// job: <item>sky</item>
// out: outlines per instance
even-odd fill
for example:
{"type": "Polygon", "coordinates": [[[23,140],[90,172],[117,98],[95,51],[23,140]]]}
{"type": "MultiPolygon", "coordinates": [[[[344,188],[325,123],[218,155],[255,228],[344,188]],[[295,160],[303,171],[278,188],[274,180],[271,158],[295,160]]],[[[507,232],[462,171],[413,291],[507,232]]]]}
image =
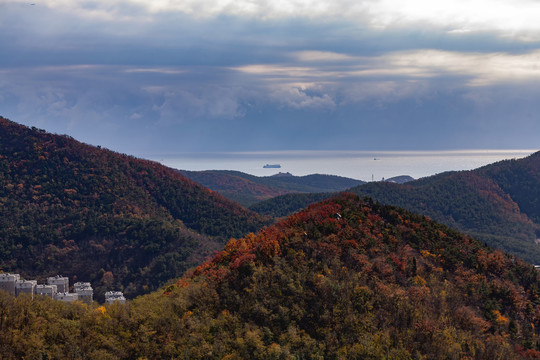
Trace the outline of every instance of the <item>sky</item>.
{"type": "Polygon", "coordinates": [[[167,154],[193,152],[300,150],[433,150],[474,149],[536,149],[540,143],[540,2],[528,0],[456,0],[445,2],[426,0],[152,0],[0,0],[0,114],[14,121],[129,154],[167,154]]]}

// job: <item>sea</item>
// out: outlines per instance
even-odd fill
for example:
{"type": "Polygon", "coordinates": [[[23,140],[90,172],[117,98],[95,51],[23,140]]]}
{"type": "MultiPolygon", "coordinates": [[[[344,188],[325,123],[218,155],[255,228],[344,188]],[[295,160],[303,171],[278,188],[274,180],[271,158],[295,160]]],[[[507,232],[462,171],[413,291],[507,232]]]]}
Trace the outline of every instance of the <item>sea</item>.
{"type": "Polygon", "coordinates": [[[311,174],[323,174],[336,175],[366,181],[377,181],[401,175],[408,175],[416,179],[448,171],[473,169],[502,160],[523,158],[539,150],[525,150],[460,150],[438,151],[282,151],[195,153],[157,154],[140,154],[141,157],[159,162],[169,167],[182,170],[234,170],[258,176],[269,176],[281,172],[299,176],[311,174]],[[279,165],[279,168],[265,168],[264,165],[279,165]]]}

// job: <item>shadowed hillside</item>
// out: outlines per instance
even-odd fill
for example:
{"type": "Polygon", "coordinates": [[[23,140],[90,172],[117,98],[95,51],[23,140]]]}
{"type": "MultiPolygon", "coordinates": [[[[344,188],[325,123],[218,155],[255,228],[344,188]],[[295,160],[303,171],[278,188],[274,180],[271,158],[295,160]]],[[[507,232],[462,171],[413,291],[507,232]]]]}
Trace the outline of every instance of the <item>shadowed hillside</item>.
{"type": "Polygon", "coordinates": [[[249,206],[261,201],[285,194],[296,193],[338,192],[364,183],[363,181],[332,175],[327,175],[315,174],[303,176],[295,176],[288,173],[281,173],[271,176],[259,177],[236,171],[219,170],[197,171],[186,171],[182,170],[181,173],[193,180],[214,191],[218,192],[224,196],[245,206],[249,206]]]}
{"type": "Polygon", "coordinates": [[[362,196],[369,196],[382,203],[400,206],[421,214],[425,214],[436,220],[477,237],[492,246],[503,249],[521,257],[532,263],[540,263],[540,246],[535,242],[539,235],[540,224],[536,216],[540,210],[536,205],[539,198],[536,190],[530,191],[526,189],[540,188],[540,177],[528,176],[530,170],[540,166],[538,154],[525,159],[500,162],[475,170],[440,174],[403,185],[380,183],[372,183],[350,190],[362,196]],[[504,177],[511,173],[513,177],[504,177]]]}
{"type": "Polygon", "coordinates": [[[274,197],[265,201],[262,201],[251,206],[248,208],[258,213],[277,218],[281,218],[303,209],[309,205],[329,198],[336,195],[335,193],[319,193],[307,194],[303,193],[301,194],[288,194],[274,197]]]}
{"type": "Polygon", "coordinates": [[[0,270],[20,273],[27,278],[44,278],[58,273],[91,282],[99,292],[106,288],[122,288],[129,296],[156,288],[169,279],[180,276],[186,269],[201,260],[206,253],[219,248],[232,236],[240,236],[261,227],[265,222],[262,218],[184,177],[176,171],[158,164],[80,143],[67,136],[54,135],[41,130],[27,128],[0,117],[0,270]]]}

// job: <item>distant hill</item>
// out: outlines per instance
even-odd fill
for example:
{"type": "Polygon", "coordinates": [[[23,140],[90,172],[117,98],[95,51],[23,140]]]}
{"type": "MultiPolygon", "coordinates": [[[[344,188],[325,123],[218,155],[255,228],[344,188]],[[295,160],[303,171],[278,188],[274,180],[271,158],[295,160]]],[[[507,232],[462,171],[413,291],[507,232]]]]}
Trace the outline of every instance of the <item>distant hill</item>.
{"type": "Polygon", "coordinates": [[[67,136],[54,135],[38,129],[22,126],[0,117],[0,269],[6,272],[18,272],[26,278],[42,278],[60,273],[74,280],[91,281],[97,292],[113,288],[123,289],[129,296],[155,289],[166,281],[179,276],[188,268],[204,258],[208,252],[218,249],[231,237],[237,237],[259,228],[268,221],[186,178],[176,171],[154,162],[139,159],[81,143],[67,136]]]}
{"type": "Polygon", "coordinates": [[[538,359],[540,355],[540,273],[532,266],[512,256],[490,249],[474,239],[420,216],[404,210],[360,200],[357,196],[347,194],[317,204],[257,234],[231,240],[222,251],[163,292],[143,296],[124,306],[87,307],[81,304],[59,305],[46,298],[29,301],[0,293],[2,324],[0,347],[5,358],[68,358],[74,354],[81,358],[120,359],[403,359],[538,359]]]}
{"type": "MultiPolygon", "coordinates": [[[[540,152],[522,159],[501,161],[472,171],[448,172],[401,184],[389,182],[372,182],[347,190],[362,196],[368,196],[384,204],[389,204],[402,207],[420,214],[425,214],[438,221],[474,236],[493,246],[519,256],[532,263],[540,263],[540,223],[540,152]]],[[[300,194],[280,196],[252,206],[252,210],[278,217],[282,217],[299,210],[311,203],[329,195],[315,195],[307,196],[300,194]]]]}
{"type": "Polygon", "coordinates": [[[288,216],[305,208],[309,205],[329,198],[336,195],[336,193],[312,193],[308,194],[304,193],[294,193],[274,197],[267,200],[256,203],[250,206],[249,209],[264,216],[271,216],[275,218],[282,218],[288,216]]]}
{"type": "Polygon", "coordinates": [[[371,183],[350,190],[362,196],[369,196],[382,203],[396,205],[421,214],[425,214],[436,220],[472,235],[495,247],[503,249],[533,263],[540,263],[540,247],[537,243],[540,233],[540,152],[523,159],[502,161],[471,171],[449,172],[400,185],[388,183],[371,183]]]}
{"type": "Polygon", "coordinates": [[[316,174],[304,176],[295,176],[289,173],[279,173],[272,176],[262,177],[255,176],[236,171],[219,170],[197,171],[188,171],[182,170],[181,173],[187,177],[203,185],[244,206],[249,206],[261,201],[284,194],[297,193],[339,192],[365,183],[363,181],[332,175],[324,175],[316,174]]]}
{"type": "MultiPolygon", "coordinates": [[[[271,216],[277,218],[285,217],[306,207],[311,204],[318,202],[336,195],[336,192],[323,192],[321,193],[312,193],[308,194],[302,193],[295,193],[276,196],[263,201],[258,202],[249,206],[249,209],[263,215],[271,216]]],[[[386,179],[385,182],[400,184],[403,184],[414,180],[415,179],[407,175],[403,175],[386,179]]]]}

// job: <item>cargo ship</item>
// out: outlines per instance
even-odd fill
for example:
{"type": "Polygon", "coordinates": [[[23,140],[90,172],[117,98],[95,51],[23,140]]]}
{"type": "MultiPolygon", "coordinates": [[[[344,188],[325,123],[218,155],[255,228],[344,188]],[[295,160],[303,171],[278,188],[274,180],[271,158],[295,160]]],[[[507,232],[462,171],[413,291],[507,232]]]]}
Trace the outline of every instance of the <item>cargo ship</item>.
{"type": "Polygon", "coordinates": [[[262,167],[264,168],[281,168],[281,165],[279,164],[267,164],[262,167]]]}

